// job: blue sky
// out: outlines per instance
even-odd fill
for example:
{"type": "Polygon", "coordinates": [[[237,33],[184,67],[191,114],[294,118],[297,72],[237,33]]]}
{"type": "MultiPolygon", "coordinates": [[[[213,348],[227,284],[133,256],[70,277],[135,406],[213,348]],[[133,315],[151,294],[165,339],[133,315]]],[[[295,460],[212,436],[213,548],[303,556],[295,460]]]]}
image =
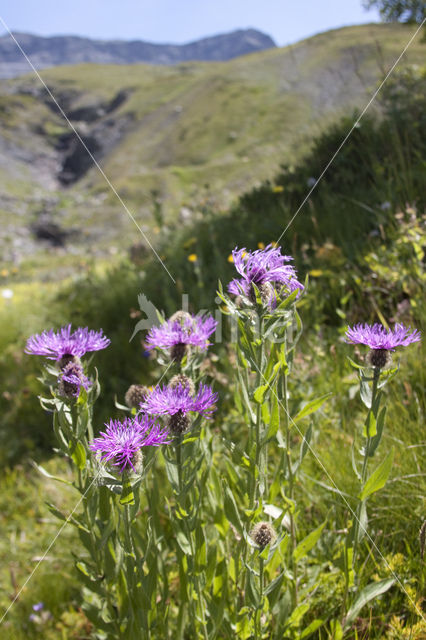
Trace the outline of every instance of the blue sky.
{"type": "MultiPolygon", "coordinates": [[[[239,28],[253,27],[271,35],[280,47],[322,31],[347,25],[380,21],[377,10],[365,11],[362,7],[361,0],[132,0],[75,0],[64,2],[60,0],[4,0],[0,5],[0,16],[11,30],[29,32],[41,35],[71,34],[103,39],[138,39],[161,43],[182,43],[239,28]]],[[[0,23],[0,33],[4,31],[0,23]]]]}

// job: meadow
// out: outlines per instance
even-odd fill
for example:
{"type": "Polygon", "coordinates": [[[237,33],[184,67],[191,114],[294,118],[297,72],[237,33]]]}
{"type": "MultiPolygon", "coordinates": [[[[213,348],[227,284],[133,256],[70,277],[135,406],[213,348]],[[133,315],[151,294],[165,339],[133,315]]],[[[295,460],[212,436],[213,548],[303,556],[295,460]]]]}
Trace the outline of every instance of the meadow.
{"type": "MultiPolygon", "coordinates": [[[[424,634],[424,568],[418,534],[424,521],[424,341],[396,351],[389,369],[395,375],[385,386],[387,412],[380,444],[369,467],[382,469],[385,481],[367,496],[368,537],[353,528],[361,509],[359,472],[363,458],[363,426],[366,420],[365,391],[359,393],[359,369],[353,367],[347,357],[364,365],[365,349],[345,343],[345,329],[357,323],[405,324],[424,331],[425,170],[425,72],[412,67],[395,75],[380,95],[380,114],[365,116],[294,220],[293,216],[357,116],[336,120],[314,139],[302,159],[284,166],[274,177],[242,195],[234,205],[225,210],[200,202],[198,219],[182,224],[160,218],[158,253],[176,280],[175,284],[152,256],[125,258],[112,267],[88,261],[58,288],[50,283],[17,282],[12,302],[5,299],[1,313],[0,368],[5,385],[0,402],[3,424],[1,435],[1,606],[6,610],[77,500],[99,467],[83,433],[74,441],[63,424],[62,450],[52,431],[52,413],[39,406],[38,396],[46,393],[39,378],[41,359],[23,353],[28,334],[68,324],[104,330],[112,345],[94,355],[88,372],[98,371],[102,391],[94,406],[93,428],[97,434],[108,419],[134,415],[124,408],[124,394],[131,384],[155,385],[167,366],[146,348],[145,331],[129,340],[138,321],[145,317],[137,298],[141,293],[168,318],[182,306],[182,294],[187,294],[190,313],[206,310],[222,323],[222,339],[212,343],[203,362],[187,357],[176,367],[197,381],[207,381],[218,395],[213,420],[196,419],[192,429],[155,455],[147,454],[144,474],[126,484],[122,478],[101,487],[102,499],[91,492],[76,513],[77,526],[66,526],[1,624],[4,638],[231,638],[423,638],[424,634]],[[226,293],[226,285],[236,274],[234,247],[263,250],[275,241],[292,257],[305,292],[298,298],[284,295],[274,316],[258,289],[242,310],[226,293]],[[250,544],[250,531],[257,520],[274,524],[278,541],[250,544]],[[266,337],[266,327],[280,319],[273,332],[283,332],[284,351],[266,337]],[[102,576],[92,556],[96,546],[105,551],[102,576]],[[230,317],[238,318],[238,339],[231,331],[230,317]],[[253,329],[253,312],[261,322],[260,338],[253,329]],[[253,361],[268,381],[265,387],[253,361]]],[[[82,392],[79,400],[59,398],[52,378],[55,399],[67,407],[91,407],[91,397],[82,392]]]]}

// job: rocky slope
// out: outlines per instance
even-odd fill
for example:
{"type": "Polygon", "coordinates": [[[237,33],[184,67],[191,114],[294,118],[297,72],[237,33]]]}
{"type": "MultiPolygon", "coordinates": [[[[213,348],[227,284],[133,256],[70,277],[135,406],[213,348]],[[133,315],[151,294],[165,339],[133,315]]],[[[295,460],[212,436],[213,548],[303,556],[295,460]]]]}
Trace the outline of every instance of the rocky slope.
{"type": "MultiPolygon", "coordinates": [[[[34,74],[2,82],[0,101],[0,252],[5,262],[20,264],[36,252],[49,247],[85,256],[119,250],[143,239],[130,218],[129,211],[152,242],[166,221],[180,216],[183,221],[202,214],[205,209],[226,207],[236,196],[264,180],[272,178],[282,162],[290,163],[309,148],[312,137],[342,113],[351,114],[355,108],[364,108],[378,82],[398,57],[409,37],[410,29],[401,25],[369,25],[342,29],[318,35],[290,47],[269,50],[221,63],[183,63],[173,66],[131,65],[127,66],[90,64],[60,67],[42,72],[48,91],[34,74]]],[[[423,64],[425,44],[413,43],[405,56],[404,64],[423,64]]]]}

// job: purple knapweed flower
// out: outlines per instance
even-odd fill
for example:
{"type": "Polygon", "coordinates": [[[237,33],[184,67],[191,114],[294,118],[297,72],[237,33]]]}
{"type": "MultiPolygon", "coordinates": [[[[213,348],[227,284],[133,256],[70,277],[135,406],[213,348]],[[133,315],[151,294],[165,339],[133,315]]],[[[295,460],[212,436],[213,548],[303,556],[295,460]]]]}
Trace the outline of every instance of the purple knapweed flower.
{"type": "Polygon", "coordinates": [[[345,334],[346,342],[353,344],[362,344],[370,347],[369,362],[372,366],[380,368],[384,367],[388,361],[388,352],[393,350],[399,346],[407,346],[412,343],[420,341],[421,335],[418,330],[411,330],[411,327],[406,328],[401,324],[396,324],[393,330],[391,329],[387,330],[384,326],[378,323],[371,325],[359,323],[353,327],[348,327],[345,334]]]}
{"type": "Polygon", "coordinates": [[[194,316],[186,312],[181,311],[175,314],[170,319],[159,326],[153,326],[148,333],[146,340],[146,346],[148,350],[159,348],[163,350],[169,350],[171,359],[176,360],[180,362],[190,347],[195,347],[202,351],[206,351],[210,343],[208,339],[215,330],[218,322],[210,315],[202,316],[203,315],[194,316]]]}
{"type": "Polygon", "coordinates": [[[214,405],[217,400],[218,396],[208,385],[200,384],[198,391],[194,395],[191,389],[188,385],[179,384],[175,387],[167,386],[157,386],[140,405],[141,410],[149,414],[158,415],[166,415],[170,417],[168,427],[173,434],[182,434],[189,428],[190,420],[187,414],[192,412],[200,414],[209,419],[215,409],[214,405]]]}
{"type": "Polygon", "coordinates": [[[32,336],[28,339],[26,344],[25,353],[45,356],[49,359],[59,361],[65,358],[82,357],[85,353],[100,350],[105,348],[110,344],[110,340],[104,336],[102,330],[96,331],[85,328],[78,328],[71,334],[71,324],[56,332],[52,329],[32,336]]]}
{"type": "Polygon", "coordinates": [[[38,603],[34,604],[32,607],[33,610],[37,612],[43,609],[44,605],[43,601],[38,603]]]}
{"type": "Polygon", "coordinates": [[[155,420],[145,415],[139,415],[132,418],[126,417],[123,421],[111,419],[109,423],[105,423],[106,431],[89,443],[90,449],[95,452],[100,452],[102,459],[118,467],[121,473],[132,470],[138,472],[141,465],[141,448],[148,446],[158,446],[169,443],[167,429],[161,427],[155,420]]]}
{"type": "Polygon", "coordinates": [[[228,285],[228,291],[235,295],[243,295],[254,303],[255,296],[252,284],[258,288],[265,303],[271,308],[276,307],[276,292],[273,285],[279,285],[280,289],[284,288],[290,293],[296,290],[302,291],[304,287],[297,279],[297,273],[295,268],[287,263],[291,261],[292,257],[281,254],[281,247],[275,248],[270,244],[266,248],[250,252],[243,248],[238,250],[237,248],[232,251],[233,261],[236,268],[241,277],[232,280],[228,285]]]}

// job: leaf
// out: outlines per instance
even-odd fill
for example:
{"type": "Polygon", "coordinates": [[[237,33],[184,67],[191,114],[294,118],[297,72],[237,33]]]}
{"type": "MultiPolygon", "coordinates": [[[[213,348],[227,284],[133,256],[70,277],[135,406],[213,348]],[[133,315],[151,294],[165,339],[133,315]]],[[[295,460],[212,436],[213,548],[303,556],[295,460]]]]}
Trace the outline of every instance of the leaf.
{"type": "Polygon", "coordinates": [[[368,479],[359,496],[359,500],[364,500],[370,495],[382,488],[385,485],[390,473],[392,467],[394,455],[394,448],[392,448],[384,460],[376,469],[368,479]]]}
{"type": "Polygon", "coordinates": [[[386,407],[383,407],[378,415],[376,427],[377,432],[370,442],[368,453],[369,457],[373,456],[381,440],[383,431],[386,413],[386,407]]]}
{"type": "Polygon", "coordinates": [[[120,500],[120,504],[125,505],[130,505],[134,504],[134,496],[132,486],[129,478],[123,475],[123,480],[120,500]]]}
{"type": "Polygon", "coordinates": [[[31,461],[32,466],[33,466],[43,475],[48,479],[52,479],[56,481],[61,482],[69,486],[74,486],[72,483],[59,477],[55,476],[52,475],[48,472],[40,465],[38,465],[35,461],[31,461]]]}
{"type": "Polygon", "coordinates": [[[77,468],[81,470],[85,468],[86,460],[86,452],[81,442],[77,442],[74,448],[70,445],[71,452],[71,457],[77,468]]]}
{"type": "Polygon", "coordinates": [[[324,624],[325,621],[320,619],[316,619],[310,623],[309,626],[304,629],[300,636],[300,640],[302,640],[306,638],[324,624]]]}
{"type": "Polygon", "coordinates": [[[370,409],[367,415],[367,417],[363,430],[363,436],[366,437],[373,437],[377,434],[376,419],[374,413],[372,409],[370,409]]]}
{"type": "Polygon", "coordinates": [[[229,487],[225,487],[224,504],[224,511],[227,518],[231,524],[235,526],[241,534],[243,530],[243,526],[240,517],[238,509],[233,495],[229,487]]]}
{"type": "Polygon", "coordinates": [[[269,386],[270,385],[266,384],[258,387],[254,392],[253,397],[256,402],[260,404],[262,404],[264,400],[264,397],[265,393],[269,386]]]}
{"type": "Polygon", "coordinates": [[[306,556],[309,551],[314,547],[320,537],[322,531],[326,523],[325,521],[318,527],[314,530],[299,543],[293,553],[295,561],[297,561],[306,556]]]}
{"type": "Polygon", "coordinates": [[[353,441],[351,448],[351,457],[352,467],[355,474],[360,483],[361,481],[361,475],[358,470],[357,467],[355,456],[355,441],[353,441]]]}
{"type": "Polygon", "coordinates": [[[384,580],[367,585],[361,592],[349,610],[345,619],[344,628],[347,629],[354,620],[360,611],[366,604],[379,595],[384,593],[394,584],[395,580],[394,578],[389,578],[384,580]]]}
{"type": "Polygon", "coordinates": [[[270,608],[274,606],[278,599],[282,585],[285,575],[284,571],[278,575],[265,589],[264,594],[268,597],[270,608]]]}
{"type": "Polygon", "coordinates": [[[274,520],[282,515],[283,511],[282,509],[271,504],[265,504],[264,507],[263,511],[268,515],[270,515],[274,520]]]}
{"type": "Polygon", "coordinates": [[[309,448],[310,441],[312,436],[313,429],[312,424],[310,424],[303,438],[300,450],[300,463],[302,462],[309,448]]]}
{"type": "Polygon", "coordinates": [[[359,525],[357,529],[357,541],[360,542],[364,537],[367,531],[368,521],[366,503],[362,501],[361,505],[359,519],[359,525]]]}
{"type": "Polygon", "coordinates": [[[360,391],[361,399],[365,406],[369,409],[371,409],[372,397],[372,391],[369,385],[368,381],[367,381],[363,378],[361,378],[360,385],[360,391]]]}
{"type": "Polygon", "coordinates": [[[262,445],[264,444],[276,436],[279,426],[279,414],[278,395],[274,391],[272,402],[272,410],[268,427],[265,433],[262,441],[262,445]]]}
{"type": "Polygon", "coordinates": [[[296,423],[303,418],[318,410],[327,399],[333,394],[328,393],[315,399],[314,399],[309,402],[298,412],[294,418],[292,418],[292,422],[296,423]]]}
{"type": "Polygon", "coordinates": [[[185,555],[192,555],[192,551],[190,543],[188,539],[182,531],[178,531],[176,535],[176,539],[182,551],[185,555]]]}
{"type": "Polygon", "coordinates": [[[330,623],[330,627],[333,635],[332,636],[333,640],[343,640],[343,630],[339,620],[331,620],[330,623]]]}

